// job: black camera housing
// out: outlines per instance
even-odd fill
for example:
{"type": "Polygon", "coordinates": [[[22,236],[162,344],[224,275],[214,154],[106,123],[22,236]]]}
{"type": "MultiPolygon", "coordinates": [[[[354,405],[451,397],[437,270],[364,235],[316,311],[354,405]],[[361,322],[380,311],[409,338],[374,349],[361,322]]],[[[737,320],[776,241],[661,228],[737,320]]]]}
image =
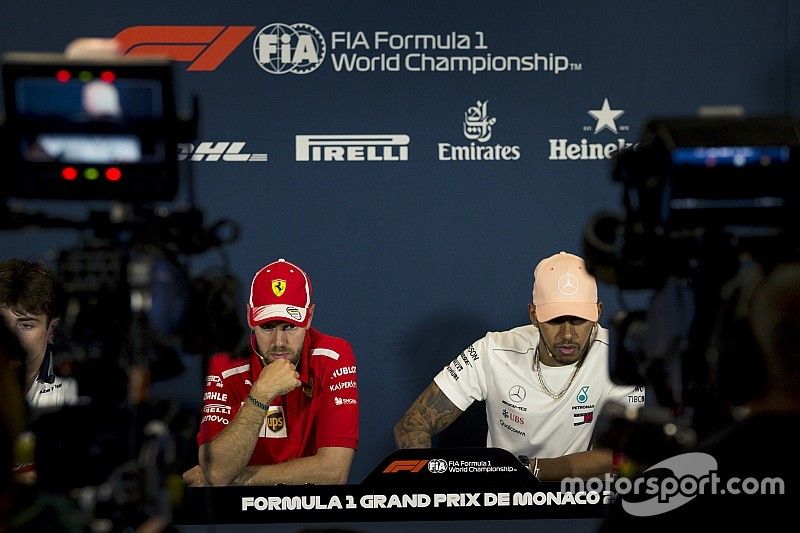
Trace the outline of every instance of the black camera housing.
{"type": "Polygon", "coordinates": [[[6,115],[3,133],[4,160],[11,165],[0,185],[0,194],[8,197],[77,200],[118,200],[128,202],[174,200],[178,190],[177,142],[185,135],[187,124],[177,117],[173,83],[172,63],[167,59],[114,57],[72,59],[61,54],[25,53],[4,53],[2,71],[6,115]]]}
{"type": "Polygon", "coordinates": [[[669,276],[691,278],[697,265],[748,252],[758,259],[768,260],[779,253],[797,250],[800,200],[795,182],[800,174],[800,120],[793,117],[692,117],[688,118],[654,118],[646,121],[638,144],[617,154],[612,178],[623,185],[624,216],[605,212],[596,214],[588,225],[583,238],[588,266],[600,280],[625,289],[658,289],[669,276]]]}

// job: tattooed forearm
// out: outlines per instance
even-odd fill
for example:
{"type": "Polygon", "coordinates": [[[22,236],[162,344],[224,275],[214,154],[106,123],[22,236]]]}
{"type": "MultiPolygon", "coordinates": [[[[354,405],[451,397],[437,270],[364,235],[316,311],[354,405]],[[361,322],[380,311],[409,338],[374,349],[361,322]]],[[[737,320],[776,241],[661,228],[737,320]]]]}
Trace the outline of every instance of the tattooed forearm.
{"type": "Polygon", "coordinates": [[[396,443],[399,448],[430,448],[432,436],[439,433],[455,421],[462,412],[447,397],[433,381],[419,396],[395,426],[394,433],[396,443]]]}

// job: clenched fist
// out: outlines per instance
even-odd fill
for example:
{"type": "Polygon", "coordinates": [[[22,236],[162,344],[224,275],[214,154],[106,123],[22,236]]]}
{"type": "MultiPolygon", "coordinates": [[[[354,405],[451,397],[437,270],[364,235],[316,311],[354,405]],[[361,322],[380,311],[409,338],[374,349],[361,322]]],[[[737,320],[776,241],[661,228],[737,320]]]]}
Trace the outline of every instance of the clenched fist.
{"type": "Polygon", "coordinates": [[[263,368],[258,378],[251,389],[251,395],[260,401],[269,404],[275,397],[283,395],[300,386],[299,374],[292,363],[286,359],[278,359],[263,368]]]}

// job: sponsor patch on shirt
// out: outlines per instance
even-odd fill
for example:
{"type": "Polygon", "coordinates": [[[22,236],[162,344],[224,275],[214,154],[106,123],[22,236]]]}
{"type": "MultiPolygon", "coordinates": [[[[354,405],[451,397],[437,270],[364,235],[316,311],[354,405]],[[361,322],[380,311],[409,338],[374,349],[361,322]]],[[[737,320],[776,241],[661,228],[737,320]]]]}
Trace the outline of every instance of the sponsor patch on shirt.
{"type": "Polygon", "coordinates": [[[283,406],[270,406],[259,433],[259,437],[272,438],[285,438],[288,436],[287,427],[287,423],[283,408],[283,406]]]}
{"type": "Polygon", "coordinates": [[[588,412],[573,413],[573,425],[578,426],[589,423],[593,422],[593,410],[588,412]]]}
{"type": "Polygon", "coordinates": [[[346,398],[338,397],[338,396],[334,398],[334,403],[336,406],[347,405],[355,405],[358,403],[356,399],[350,398],[346,398]]]}

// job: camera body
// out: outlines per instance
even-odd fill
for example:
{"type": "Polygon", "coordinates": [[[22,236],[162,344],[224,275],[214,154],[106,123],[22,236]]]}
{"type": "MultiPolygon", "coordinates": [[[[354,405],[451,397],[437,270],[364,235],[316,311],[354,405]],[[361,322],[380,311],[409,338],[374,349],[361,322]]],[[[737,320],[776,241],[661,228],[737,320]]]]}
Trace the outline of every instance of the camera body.
{"type": "Polygon", "coordinates": [[[12,170],[0,185],[0,192],[6,196],[22,198],[107,199],[136,202],[174,199],[178,189],[177,142],[192,134],[193,123],[177,117],[171,61],[165,59],[114,57],[72,59],[59,54],[25,53],[8,53],[3,56],[2,72],[6,114],[4,128],[4,160],[11,163],[12,170]]]}
{"type": "MultiPolygon", "coordinates": [[[[66,299],[54,357],[78,382],[80,404],[32,413],[29,423],[36,438],[38,485],[41,490],[72,495],[81,488],[80,507],[95,519],[107,518],[119,526],[135,526],[151,515],[169,516],[168,480],[196,461],[194,454],[179,456],[194,446],[192,436],[198,422],[196,406],[181,405],[172,398],[152,399],[150,382],[175,377],[183,371],[180,352],[207,357],[215,351],[235,345],[244,333],[238,282],[226,269],[195,277],[186,258],[222,247],[238,239],[239,227],[226,218],[208,226],[195,206],[172,210],[162,203],[176,199],[181,181],[177,145],[196,138],[197,102],[189,118],[177,116],[172,62],[166,59],[117,57],[71,58],[61,54],[9,53],[1,57],[6,119],[0,127],[2,155],[11,166],[0,181],[0,229],[63,228],[78,230],[79,244],[57,252],[57,276],[66,299]],[[92,210],[85,219],[68,219],[41,212],[24,212],[8,200],[42,199],[108,201],[108,210],[92,210]]],[[[190,179],[188,197],[193,202],[190,179]]]]}
{"type": "Polygon", "coordinates": [[[599,279],[625,289],[657,289],[671,276],[691,277],[698,263],[722,253],[727,256],[746,252],[767,259],[781,248],[797,248],[800,199],[793,183],[800,169],[800,120],[789,117],[720,118],[678,118],[652,119],[646,122],[640,141],[631,148],[620,151],[615,162],[612,179],[623,186],[624,217],[611,213],[597,213],[587,226],[584,238],[587,261],[599,279]]]}
{"type": "MultiPolygon", "coordinates": [[[[677,117],[646,120],[639,143],[618,153],[611,178],[622,186],[623,214],[603,211],[592,216],[584,232],[584,252],[589,270],[601,281],[616,286],[619,291],[648,291],[651,297],[648,309],[623,309],[615,318],[616,345],[611,364],[612,379],[621,384],[650,385],[656,405],[642,412],[639,419],[625,425],[612,413],[606,426],[615,430],[602,438],[614,440],[623,434],[627,443],[646,441],[630,435],[657,434],[664,438],[666,422],[680,428],[681,442],[660,448],[672,450],[687,448],[718,430],[731,420],[733,408],[752,399],[764,382],[757,351],[747,337],[748,328],[743,302],[754,277],[746,274],[755,267],[765,270],[782,261],[800,257],[799,246],[800,201],[795,181],[800,174],[800,120],[793,117],[677,117]]],[[[633,456],[655,459],[645,448],[659,448],[652,444],[628,451],[633,456]]]]}

